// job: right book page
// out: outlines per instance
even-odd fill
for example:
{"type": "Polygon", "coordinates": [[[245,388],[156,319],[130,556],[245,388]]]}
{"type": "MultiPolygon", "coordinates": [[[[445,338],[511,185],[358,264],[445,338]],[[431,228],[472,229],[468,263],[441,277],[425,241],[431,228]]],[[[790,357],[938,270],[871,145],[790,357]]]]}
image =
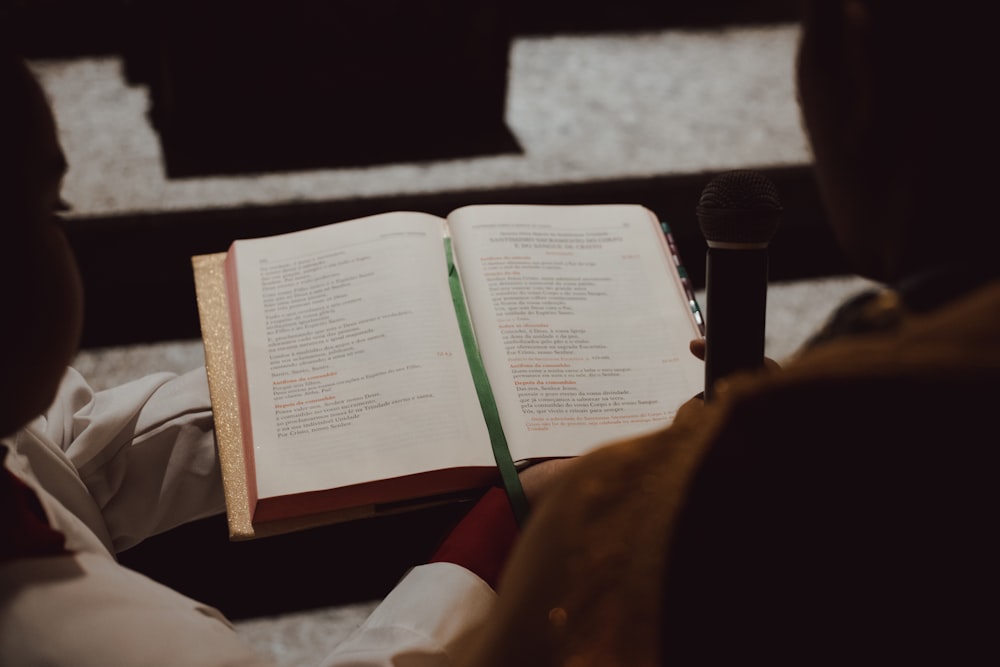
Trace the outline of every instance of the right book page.
{"type": "Polygon", "coordinates": [[[669,424],[679,406],[703,389],[704,365],[689,352],[689,341],[701,335],[686,291],[658,220],[647,208],[635,205],[495,205],[463,207],[450,214],[448,221],[455,257],[477,340],[513,460],[579,455],[613,440],[646,433],[669,424]]]}

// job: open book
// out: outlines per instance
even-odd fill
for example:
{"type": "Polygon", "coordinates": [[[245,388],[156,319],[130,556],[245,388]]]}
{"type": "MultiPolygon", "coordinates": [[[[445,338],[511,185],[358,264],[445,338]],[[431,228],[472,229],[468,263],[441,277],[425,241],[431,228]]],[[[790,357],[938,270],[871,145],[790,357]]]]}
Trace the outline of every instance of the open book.
{"type": "Polygon", "coordinates": [[[501,458],[516,462],[579,455],[606,443],[657,429],[670,422],[678,406],[703,389],[703,365],[688,352],[689,340],[701,335],[700,313],[667,230],[648,209],[637,205],[487,205],[459,208],[444,219],[417,212],[393,212],[271,237],[235,241],[227,252],[193,257],[199,310],[232,538],[243,539],[415,506],[494,483],[501,458]]]}

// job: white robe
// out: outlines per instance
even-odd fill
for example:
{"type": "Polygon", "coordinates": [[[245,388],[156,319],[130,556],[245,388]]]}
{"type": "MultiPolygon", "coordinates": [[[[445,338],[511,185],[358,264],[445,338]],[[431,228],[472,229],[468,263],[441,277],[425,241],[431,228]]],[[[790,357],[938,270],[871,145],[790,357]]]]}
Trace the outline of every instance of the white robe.
{"type": "MultiPolygon", "coordinates": [[[[218,610],[191,599],[119,564],[114,554],[171,527],[225,511],[204,368],[181,375],[155,374],[107,391],[94,392],[76,371],[69,369],[51,409],[15,434],[2,440],[9,452],[4,465],[36,492],[52,527],[65,535],[69,555],[23,558],[0,564],[0,665],[185,665],[268,665],[271,661],[247,645],[218,610]]],[[[439,563],[415,567],[362,625],[329,655],[320,665],[450,665],[472,628],[485,620],[496,598],[490,586],[470,572],[452,564],[439,563]]]]}

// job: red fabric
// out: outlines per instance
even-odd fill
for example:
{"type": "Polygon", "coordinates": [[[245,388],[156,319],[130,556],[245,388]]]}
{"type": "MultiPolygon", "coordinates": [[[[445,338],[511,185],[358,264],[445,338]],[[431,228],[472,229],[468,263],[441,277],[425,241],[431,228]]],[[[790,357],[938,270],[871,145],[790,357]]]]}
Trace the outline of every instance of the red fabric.
{"type": "Polygon", "coordinates": [[[1,464],[6,451],[0,446],[0,563],[18,558],[66,554],[65,536],[49,526],[43,507],[34,491],[1,464]]]}
{"type": "Polygon", "coordinates": [[[519,533],[518,527],[511,506],[504,489],[495,487],[489,490],[469,511],[445,539],[431,558],[429,562],[450,562],[461,566],[473,572],[495,589],[501,572],[519,533]]]}

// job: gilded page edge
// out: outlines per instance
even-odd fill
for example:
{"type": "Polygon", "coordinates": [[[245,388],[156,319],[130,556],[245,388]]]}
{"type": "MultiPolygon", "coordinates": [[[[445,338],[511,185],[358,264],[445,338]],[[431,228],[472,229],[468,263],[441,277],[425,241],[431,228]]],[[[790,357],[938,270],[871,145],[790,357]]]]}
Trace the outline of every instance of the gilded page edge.
{"type": "Polygon", "coordinates": [[[215,437],[220,461],[230,540],[251,539],[255,537],[248,497],[246,470],[235,377],[235,363],[228,301],[225,283],[224,262],[227,252],[192,256],[197,303],[205,352],[207,375],[215,425],[215,437]]]}

